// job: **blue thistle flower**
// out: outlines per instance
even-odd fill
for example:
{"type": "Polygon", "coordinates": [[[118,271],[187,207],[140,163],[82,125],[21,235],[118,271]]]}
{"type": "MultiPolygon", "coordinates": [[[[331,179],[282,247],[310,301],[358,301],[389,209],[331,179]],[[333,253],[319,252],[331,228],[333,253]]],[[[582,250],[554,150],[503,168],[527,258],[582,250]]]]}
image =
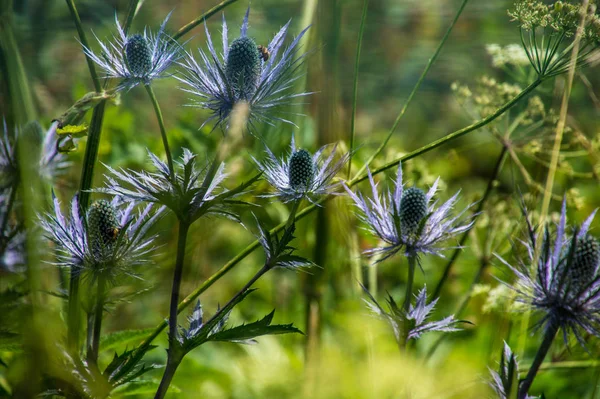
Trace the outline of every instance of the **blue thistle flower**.
{"type": "Polygon", "coordinates": [[[304,29],[284,51],[282,47],[289,29],[290,21],[284,25],[271,41],[267,47],[257,46],[253,39],[247,35],[250,8],[248,8],[241,27],[240,36],[229,44],[227,24],[223,15],[222,32],[223,54],[218,54],[214,47],[210,33],[205,25],[208,48],[208,52],[198,49],[200,62],[189,52],[181,64],[183,68],[182,75],[175,77],[185,85],[183,90],[198,98],[192,100],[191,106],[210,110],[212,114],[202,125],[215,121],[213,129],[218,126],[227,127],[230,115],[236,103],[242,101],[247,102],[250,110],[248,120],[251,129],[256,122],[263,122],[273,126],[274,121],[291,122],[275,114],[278,108],[292,104],[295,98],[305,96],[311,93],[295,93],[293,89],[294,83],[299,77],[299,66],[305,61],[306,53],[299,54],[299,42],[309,28],[304,29]]]}
{"type": "Polygon", "coordinates": [[[122,79],[116,90],[130,89],[141,83],[148,85],[154,79],[172,76],[166,72],[169,67],[183,56],[183,51],[180,45],[164,31],[171,14],[170,12],[161,25],[157,33],[153,34],[147,27],[142,34],[126,35],[117,18],[115,19],[118,35],[113,37],[113,41],[105,44],[96,36],[102,51],[98,54],[94,53],[91,49],[84,46],[84,51],[88,57],[96,63],[105,73],[106,78],[122,79]]]}
{"type": "Polygon", "coordinates": [[[536,233],[529,220],[526,209],[523,210],[527,222],[528,240],[524,244],[528,257],[519,260],[517,266],[513,266],[496,254],[497,258],[515,274],[517,280],[512,285],[505,283],[517,293],[516,300],[525,304],[532,310],[542,315],[536,327],[542,327],[546,330],[561,330],[566,344],[569,332],[573,333],[580,344],[585,347],[582,331],[600,338],[600,274],[598,270],[598,243],[587,233],[595,215],[595,210],[572,235],[567,234],[566,201],[563,201],[561,213],[554,239],[551,235],[547,226],[542,238],[541,249],[535,268],[530,267],[535,260],[535,251],[537,243],[536,233]]]}
{"type": "Polygon", "coordinates": [[[426,286],[416,295],[416,301],[414,307],[411,303],[408,312],[399,308],[393,298],[389,294],[387,300],[390,311],[386,311],[375,299],[372,295],[365,287],[361,285],[369,300],[364,300],[369,309],[374,313],[388,322],[392,328],[397,341],[400,342],[405,336],[407,341],[413,339],[415,340],[420,338],[422,334],[429,332],[453,332],[461,330],[456,325],[464,321],[455,319],[454,314],[438,321],[430,322],[426,321],[435,307],[439,298],[435,299],[428,304],[426,286]],[[404,326],[409,328],[409,332],[403,332],[404,326]]]}
{"type": "Polygon", "coordinates": [[[162,204],[169,208],[181,219],[192,222],[204,215],[210,214],[223,216],[238,221],[238,217],[228,209],[230,204],[239,202],[234,201],[235,197],[243,194],[245,189],[255,182],[255,178],[232,190],[223,189],[221,185],[228,175],[224,172],[225,164],[221,163],[213,174],[210,170],[211,166],[208,162],[200,168],[197,164],[197,156],[187,149],[183,149],[183,154],[180,162],[175,162],[175,180],[171,179],[170,172],[167,164],[149,151],[149,156],[152,164],[156,168],[156,172],[152,172],[128,170],[116,170],[107,165],[110,174],[106,187],[98,191],[114,195],[121,196],[131,200],[162,204]]]}
{"type": "Polygon", "coordinates": [[[360,217],[368,225],[371,232],[389,245],[372,249],[365,252],[369,255],[382,254],[380,262],[394,255],[403,249],[406,256],[417,256],[421,254],[432,254],[443,257],[442,251],[453,248],[439,246],[442,242],[470,229],[473,221],[463,224],[461,220],[463,215],[472,205],[466,208],[455,217],[451,217],[451,211],[458,199],[458,192],[441,206],[436,207],[437,202],[431,202],[437,190],[439,178],[426,194],[418,188],[409,188],[404,190],[402,179],[402,168],[399,164],[395,185],[395,189],[380,197],[377,191],[377,186],[369,170],[368,172],[373,198],[366,200],[361,193],[354,194],[346,185],[346,190],[361,213],[360,217]]]}
{"type": "Polygon", "coordinates": [[[53,195],[54,211],[40,218],[40,224],[47,237],[57,245],[58,251],[56,266],[71,268],[80,272],[90,272],[93,279],[101,272],[113,280],[122,273],[134,277],[133,267],[145,264],[149,261],[149,255],[154,249],[155,236],[148,236],[149,230],[162,213],[163,208],[159,208],[156,212],[152,212],[153,205],[148,205],[135,214],[136,202],[124,202],[116,196],[112,201],[99,201],[91,206],[87,218],[81,214],[77,195],[71,201],[69,215],[64,216],[61,210],[59,200],[53,195]]]}
{"type": "Polygon", "coordinates": [[[266,179],[276,192],[263,195],[267,197],[278,197],[284,202],[295,201],[305,198],[314,203],[317,197],[330,194],[335,194],[341,183],[331,181],[348,160],[349,153],[344,154],[334,163],[337,145],[333,145],[330,155],[325,156],[324,152],[329,145],[321,147],[312,157],[308,151],[296,148],[293,135],[290,146],[290,155],[286,158],[278,159],[269,148],[265,146],[268,158],[261,162],[252,157],[259,170],[263,172],[266,179]]]}
{"type": "MultiPolygon", "coordinates": [[[[38,141],[41,147],[41,152],[39,156],[38,168],[39,174],[46,182],[50,183],[57,177],[61,175],[70,164],[63,153],[58,152],[57,145],[58,138],[56,134],[57,123],[55,121],[42,137],[32,137],[38,141]]],[[[15,127],[10,133],[5,119],[3,122],[3,132],[0,138],[0,191],[10,189],[20,178],[19,163],[16,144],[22,134],[21,130],[15,127]]]]}

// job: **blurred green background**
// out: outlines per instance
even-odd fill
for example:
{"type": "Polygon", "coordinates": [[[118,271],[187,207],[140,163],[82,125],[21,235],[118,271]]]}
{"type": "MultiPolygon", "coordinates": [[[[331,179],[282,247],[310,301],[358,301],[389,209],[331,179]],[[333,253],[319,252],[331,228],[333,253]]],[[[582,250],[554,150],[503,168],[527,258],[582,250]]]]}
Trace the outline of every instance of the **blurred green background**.
{"type": "MultiPolygon", "coordinates": [[[[257,282],[258,289],[231,316],[235,322],[252,321],[275,308],[277,323],[295,323],[307,336],[262,337],[256,347],[212,343],[194,351],[179,368],[170,397],[191,398],[397,398],[412,390],[414,397],[490,397],[485,382],[488,366],[496,370],[503,340],[518,346],[520,315],[507,311],[510,294],[499,290],[494,275],[505,278],[509,275],[490,254],[496,251],[511,259],[510,239],[519,238],[518,187],[534,210],[542,200],[536,185],[544,185],[554,130],[548,128],[523,137],[515,133],[514,147],[495,184],[495,191],[442,291],[436,318],[454,312],[468,292],[476,293],[459,318],[473,322],[464,331],[447,336],[427,362],[399,355],[390,329],[367,313],[357,281],[363,281],[382,299],[386,292],[401,299],[406,277],[406,260],[397,256],[376,266],[359,254],[378,243],[358,225],[347,198],[337,198],[298,224],[298,252],[322,266],[306,275],[276,270],[257,282]],[[470,284],[481,268],[481,284],[469,292],[470,284]]],[[[253,0],[249,31],[258,43],[265,43],[292,17],[291,33],[298,34],[307,23],[312,25],[304,48],[312,49],[301,84],[314,93],[301,108],[305,116],[293,119],[298,126],[263,127],[262,135],[278,155],[286,151],[292,132],[300,145],[313,151],[323,144],[340,141],[349,146],[354,62],[363,1],[253,0]]],[[[360,65],[356,121],[356,143],[360,147],[352,162],[356,172],[382,141],[462,2],[457,0],[369,0],[360,65]]],[[[450,90],[454,81],[476,90],[480,76],[490,76],[498,82],[517,83],[504,69],[494,67],[485,45],[519,43],[519,31],[506,14],[512,0],[470,1],[384,152],[374,161],[373,168],[471,123],[477,112],[450,90]]],[[[46,126],[92,88],[87,65],[65,2],[58,0],[2,0],[1,34],[13,33],[31,95],[34,115],[46,126]]],[[[600,204],[597,173],[600,75],[593,66],[576,74],[569,109],[563,159],[555,183],[552,210],[558,209],[563,194],[568,193],[570,220],[580,221],[600,204]]],[[[492,132],[502,130],[510,116],[404,164],[405,182],[425,187],[441,176],[441,200],[462,189],[461,207],[481,197],[502,147],[492,132]]],[[[105,117],[99,157],[102,164],[138,170],[147,167],[146,148],[162,155],[157,123],[147,96],[139,86],[108,105],[105,117]]],[[[146,291],[111,309],[104,325],[106,333],[126,329],[151,328],[167,316],[175,245],[176,223],[170,216],[163,218],[158,229],[162,245],[152,267],[142,271],[143,281],[123,281],[123,292],[146,291]]],[[[221,219],[205,219],[192,226],[182,292],[185,296],[252,241],[255,233],[250,210],[242,211],[248,228],[221,219]]],[[[172,78],[154,84],[168,130],[171,147],[178,155],[184,147],[203,155],[213,153],[222,132],[199,127],[209,114],[185,105],[189,98],[172,78]]],[[[600,398],[600,367],[587,364],[542,371],[533,386],[549,398],[600,398]]],[[[203,0],[155,1],[145,1],[134,21],[132,32],[155,27],[173,10],[168,26],[173,32],[217,3],[203,0]]],[[[98,48],[91,31],[101,39],[114,34],[115,12],[122,21],[128,1],[76,1],[91,47],[98,48]]],[[[263,255],[258,250],[200,297],[209,314],[235,294],[261,265],[263,255]]],[[[248,135],[243,149],[227,159],[230,188],[256,172],[249,156],[263,157],[263,144],[248,135]]],[[[0,108],[9,125],[23,122],[11,91],[12,77],[6,69],[10,52],[3,47],[0,108]]],[[[74,163],[55,190],[65,204],[78,187],[85,140],[68,157],[74,163]]],[[[556,344],[548,361],[598,359],[600,343],[591,339],[589,355],[573,344],[569,353],[561,342],[556,344]]],[[[285,219],[288,211],[285,205],[246,195],[260,207],[252,209],[272,227],[285,219]]],[[[423,272],[417,272],[417,286],[435,287],[447,260],[423,258],[423,272]]],[[[544,83],[537,93],[548,111],[559,106],[564,79],[544,83]]],[[[224,9],[232,40],[240,25],[249,2],[240,0],[224,9]]],[[[188,50],[207,46],[204,30],[200,25],[186,38],[188,50]]],[[[166,336],[163,332],[158,347],[147,356],[148,363],[164,364],[166,336]]],[[[60,283],[52,266],[44,266],[44,289],[55,290],[60,283]]],[[[416,352],[424,357],[440,336],[434,333],[420,340],[416,352]]],[[[206,22],[215,42],[219,42],[221,12],[206,22]]],[[[17,283],[24,277],[0,271],[0,290],[17,283]]],[[[539,336],[528,338],[523,366],[530,364],[539,336]]],[[[97,165],[94,186],[102,186],[104,166],[97,165]]],[[[49,307],[60,308],[57,298],[47,297],[49,307]]],[[[15,375],[4,375],[0,364],[0,378],[8,384],[15,375]]],[[[107,347],[100,360],[109,361],[113,353],[107,347]]],[[[257,193],[268,189],[265,181],[255,187],[257,193]]]]}

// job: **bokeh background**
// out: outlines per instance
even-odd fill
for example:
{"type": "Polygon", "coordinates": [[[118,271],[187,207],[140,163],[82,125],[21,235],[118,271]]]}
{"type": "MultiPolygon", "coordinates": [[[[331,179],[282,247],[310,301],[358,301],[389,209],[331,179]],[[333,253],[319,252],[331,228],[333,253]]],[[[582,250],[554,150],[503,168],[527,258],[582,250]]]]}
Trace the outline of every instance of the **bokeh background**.
{"type": "MultiPolygon", "coordinates": [[[[400,300],[404,291],[407,261],[399,256],[374,266],[360,253],[378,243],[360,228],[347,197],[337,198],[297,224],[297,251],[322,266],[306,274],[275,270],[257,283],[257,289],[232,315],[233,322],[252,321],[276,308],[276,322],[296,324],[306,335],[259,338],[260,345],[208,344],[190,354],[178,370],[170,398],[397,398],[413,391],[414,397],[492,397],[486,386],[487,366],[496,369],[504,340],[515,345],[523,340],[519,315],[510,311],[510,296],[493,277],[509,275],[490,254],[497,252],[511,258],[511,239],[518,239],[522,226],[517,194],[521,190],[534,210],[542,202],[539,188],[545,181],[553,132],[550,128],[514,138],[514,153],[505,162],[484,212],[443,288],[436,312],[437,319],[455,311],[467,297],[469,301],[459,317],[474,323],[438,342],[439,334],[426,335],[417,346],[415,359],[399,354],[389,328],[368,313],[357,281],[361,281],[382,299],[387,292],[400,300]]],[[[290,17],[293,35],[312,23],[304,48],[312,51],[299,85],[315,93],[295,109],[304,114],[293,118],[297,126],[264,127],[261,132],[266,141],[282,155],[293,133],[301,146],[313,151],[323,144],[337,142],[349,148],[354,62],[363,1],[359,0],[253,0],[251,5],[250,34],[259,43],[266,43],[290,17]]],[[[370,0],[359,67],[354,172],[361,166],[383,140],[462,2],[457,0],[370,0]]],[[[450,88],[455,81],[475,91],[483,75],[509,84],[521,84],[503,69],[494,66],[485,46],[519,43],[519,31],[505,12],[513,5],[511,0],[470,1],[384,152],[373,162],[373,168],[471,123],[478,112],[450,88]]],[[[30,114],[45,126],[93,88],[86,63],[65,3],[59,0],[1,0],[0,35],[13,35],[24,68],[31,97],[30,114]]],[[[564,194],[568,195],[570,220],[579,221],[600,205],[598,183],[599,75],[597,66],[577,73],[569,106],[568,128],[551,206],[556,211],[564,194]]],[[[427,187],[440,175],[442,200],[462,189],[461,207],[481,197],[502,147],[493,131],[502,131],[509,118],[502,118],[490,128],[481,129],[404,164],[407,182],[427,187]]],[[[144,280],[125,281],[115,295],[137,294],[112,307],[104,325],[105,332],[151,328],[167,316],[175,246],[176,222],[170,215],[157,226],[162,246],[152,266],[140,272],[144,280]]],[[[114,167],[141,169],[147,167],[146,148],[162,154],[157,123],[146,94],[138,86],[109,104],[106,111],[99,156],[101,162],[114,167]]],[[[182,294],[189,293],[255,238],[250,210],[241,211],[247,227],[216,218],[203,220],[191,228],[182,294]]],[[[547,360],[558,364],[540,373],[534,389],[550,398],[600,398],[599,341],[590,340],[589,354],[575,345],[556,344],[547,360]]],[[[185,106],[189,99],[174,79],[165,79],[154,85],[168,129],[171,147],[179,155],[184,147],[205,156],[213,153],[222,133],[199,128],[208,113],[185,106]]],[[[156,26],[173,10],[168,26],[173,32],[217,3],[211,0],[154,1],[145,1],[133,23],[132,32],[156,26]]],[[[128,1],[83,0],[76,2],[85,28],[94,48],[92,32],[102,39],[113,34],[115,13],[123,19],[128,1]]],[[[200,297],[205,310],[210,313],[238,291],[262,264],[262,254],[256,251],[200,297]]],[[[227,159],[231,187],[256,172],[249,156],[263,157],[263,144],[248,135],[241,150],[227,159]]],[[[10,49],[1,49],[0,112],[10,125],[25,122],[11,93],[10,49]]],[[[77,189],[85,146],[85,139],[69,157],[73,165],[54,190],[65,203],[77,189]]],[[[247,196],[260,207],[253,209],[271,227],[286,219],[288,207],[265,199],[247,196]]],[[[415,284],[435,288],[447,260],[443,259],[425,258],[415,284]]],[[[565,80],[546,82],[537,92],[547,110],[558,107],[565,80]]],[[[249,2],[240,0],[223,10],[233,39],[249,2]]],[[[147,356],[148,363],[165,363],[166,332],[147,356]]],[[[201,25],[188,34],[186,48],[206,47],[206,35],[201,25]]],[[[63,282],[49,265],[42,271],[44,288],[53,292],[63,282]]],[[[22,275],[0,271],[0,290],[19,283],[22,275]]],[[[539,338],[535,333],[526,340],[524,366],[529,365],[539,338]]],[[[209,32],[219,38],[221,12],[206,22],[209,32]]],[[[20,377],[3,371],[0,364],[0,386],[20,377]]],[[[103,185],[105,166],[97,165],[95,187],[103,185]]],[[[113,350],[123,350],[124,346],[105,348],[100,361],[109,361],[113,350]]],[[[60,300],[48,295],[48,306],[60,309],[60,300]]],[[[269,190],[265,182],[260,182],[255,192],[269,190]]],[[[137,397],[150,397],[141,387],[137,397]]],[[[160,380],[161,369],[152,372],[160,380]]]]}

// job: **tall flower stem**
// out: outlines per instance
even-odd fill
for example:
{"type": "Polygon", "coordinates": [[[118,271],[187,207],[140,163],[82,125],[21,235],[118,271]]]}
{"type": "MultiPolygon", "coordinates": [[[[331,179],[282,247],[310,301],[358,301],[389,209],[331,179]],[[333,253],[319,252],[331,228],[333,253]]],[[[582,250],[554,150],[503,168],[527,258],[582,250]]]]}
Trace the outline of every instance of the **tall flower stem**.
{"type": "Polygon", "coordinates": [[[97,363],[99,352],[99,345],[101,333],[102,320],[105,297],[106,283],[106,277],[102,275],[98,277],[97,285],[96,302],[94,311],[93,332],[91,343],[91,346],[88,350],[87,358],[90,363],[96,365],[97,363]]]}
{"type": "Polygon", "coordinates": [[[557,323],[549,323],[548,328],[545,332],[543,340],[537,352],[533,362],[525,378],[520,385],[518,399],[525,399],[537,373],[548,351],[549,350],[559,328],[557,323]]]}
{"type": "Polygon", "coordinates": [[[408,264],[409,264],[407,281],[406,288],[405,297],[403,305],[403,308],[406,314],[408,312],[412,298],[412,289],[414,280],[414,276],[416,267],[416,256],[408,256],[408,264]]]}
{"type": "Polygon", "coordinates": [[[205,20],[218,12],[229,5],[236,2],[238,0],[225,0],[220,3],[209,10],[197,18],[185,25],[181,28],[173,35],[173,39],[177,40],[188,33],[197,26],[205,22],[205,20]]]}
{"type": "Polygon", "coordinates": [[[176,260],[172,286],[170,307],[169,320],[169,346],[170,348],[177,338],[177,306],[179,299],[180,289],[183,271],[184,262],[187,237],[189,230],[189,223],[179,220],[179,228],[177,250],[176,260]]]}
{"type": "Polygon", "coordinates": [[[168,139],[161,110],[153,90],[150,84],[146,84],[145,87],[154,108],[158,122],[161,134],[161,136],[167,159],[170,174],[173,181],[175,177],[174,172],[174,167],[171,153],[168,142],[168,139]]]}
{"type": "MultiPolygon", "coordinates": [[[[516,104],[530,93],[543,82],[543,79],[536,79],[520,93],[501,107],[495,112],[487,117],[477,122],[459,130],[451,133],[431,143],[413,151],[372,171],[373,176],[398,165],[400,163],[414,158],[430,151],[490,123],[516,104]]],[[[257,239],[251,243],[193,291],[178,305],[179,313],[189,306],[204,292],[243,260],[256,249],[261,246],[257,239]]],[[[296,214],[295,221],[299,220],[319,209],[321,204],[335,196],[328,196],[304,208],[296,214]]],[[[146,339],[142,341],[138,347],[138,350],[147,348],[150,344],[167,326],[167,322],[163,320],[146,339]]],[[[352,187],[363,181],[368,179],[368,174],[358,174],[346,184],[350,187],[352,187]]],[[[286,221],[271,229],[270,233],[275,234],[283,230],[288,222],[286,221]]]]}

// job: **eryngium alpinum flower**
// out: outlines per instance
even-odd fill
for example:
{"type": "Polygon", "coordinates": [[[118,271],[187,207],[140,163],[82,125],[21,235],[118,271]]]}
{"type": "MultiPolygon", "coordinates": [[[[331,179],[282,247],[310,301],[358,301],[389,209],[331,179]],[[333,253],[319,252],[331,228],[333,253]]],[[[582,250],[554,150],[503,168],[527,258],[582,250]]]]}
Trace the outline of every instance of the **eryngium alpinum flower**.
{"type": "Polygon", "coordinates": [[[126,35],[117,18],[115,17],[118,36],[114,37],[112,42],[103,43],[96,37],[101,48],[101,52],[97,55],[90,48],[84,47],[85,54],[96,63],[105,73],[107,78],[113,78],[122,79],[116,90],[130,89],[141,83],[148,84],[155,79],[170,76],[166,71],[171,65],[182,57],[183,51],[180,45],[165,32],[166,24],[171,14],[169,14],[162,23],[157,33],[153,34],[147,27],[142,34],[126,35]]]}
{"type": "Polygon", "coordinates": [[[503,259],[497,256],[516,276],[516,281],[511,287],[517,294],[516,300],[526,304],[527,308],[542,314],[538,326],[545,328],[561,328],[566,343],[568,333],[573,332],[579,343],[584,347],[584,337],[583,332],[600,337],[600,274],[597,269],[600,258],[600,249],[597,241],[587,233],[596,212],[590,215],[579,228],[571,234],[567,234],[566,217],[566,202],[564,200],[554,239],[546,226],[542,239],[540,252],[536,266],[532,267],[537,246],[536,231],[529,222],[526,211],[528,241],[524,243],[528,257],[520,260],[517,266],[513,266],[503,259]]]}
{"type": "Polygon", "coordinates": [[[425,332],[455,332],[461,329],[455,326],[463,321],[455,319],[454,314],[438,321],[428,322],[426,320],[434,309],[439,297],[427,304],[427,292],[425,286],[416,296],[416,302],[414,306],[411,303],[407,314],[403,309],[399,308],[390,294],[387,299],[390,312],[385,311],[382,307],[365,287],[361,285],[369,300],[364,300],[366,304],[372,312],[388,322],[392,328],[397,341],[399,342],[405,336],[406,340],[419,339],[425,332]],[[409,331],[403,334],[403,329],[405,325],[409,326],[409,331]],[[408,324],[404,324],[407,319],[408,324]]]}
{"type": "Polygon", "coordinates": [[[369,170],[368,172],[373,198],[365,199],[361,193],[354,194],[346,185],[346,190],[360,211],[360,217],[368,226],[370,231],[388,245],[365,251],[369,255],[381,254],[380,262],[402,250],[406,256],[417,256],[421,254],[432,254],[443,257],[442,251],[453,248],[441,246],[441,243],[452,238],[457,235],[470,229],[472,222],[461,222],[462,215],[471,207],[466,208],[456,216],[452,217],[451,211],[458,199],[458,192],[441,206],[437,207],[437,201],[431,202],[436,192],[439,178],[427,193],[415,187],[404,190],[402,179],[402,168],[399,164],[394,190],[388,190],[387,194],[380,197],[377,191],[377,186],[369,170]]]}
{"type": "Polygon", "coordinates": [[[175,77],[185,85],[183,90],[195,96],[190,105],[210,110],[212,114],[202,125],[214,121],[214,128],[227,125],[232,109],[238,101],[248,102],[250,110],[248,122],[250,129],[257,122],[264,122],[271,125],[276,121],[291,122],[281,117],[278,108],[292,104],[295,98],[305,96],[310,93],[294,92],[294,83],[299,77],[299,67],[305,61],[306,53],[299,54],[299,43],[308,28],[304,29],[284,51],[283,46],[289,27],[290,21],[283,26],[266,47],[261,47],[262,53],[256,42],[247,35],[249,11],[248,7],[241,27],[240,36],[229,44],[227,24],[223,16],[222,33],[223,53],[219,54],[215,49],[210,34],[205,26],[208,48],[208,53],[198,48],[200,62],[189,52],[181,64],[183,68],[181,76],[175,77]]]}
{"type": "Polygon", "coordinates": [[[70,214],[65,217],[62,213],[59,200],[54,196],[54,211],[41,218],[41,224],[46,236],[58,246],[56,265],[90,273],[90,277],[95,278],[101,273],[112,280],[122,273],[135,276],[133,268],[149,261],[150,254],[154,247],[155,236],[148,235],[148,231],[162,212],[162,208],[153,213],[151,204],[135,212],[136,202],[124,203],[116,196],[111,202],[99,201],[91,205],[86,217],[81,214],[77,195],[71,201],[70,214]]]}
{"type": "MultiPolygon", "coordinates": [[[[45,133],[43,137],[39,134],[41,128],[35,123],[27,125],[22,129],[28,129],[31,134],[25,139],[30,140],[27,144],[28,148],[41,148],[38,165],[39,174],[46,182],[50,183],[63,172],[70,165],[64,154],[59,153],[57,149],[57,135],[55,134],[57,124],[55,121],[45,133]]],[[[9,132],[5,119],[3,125],[3,133],[0,139],[0,191],[8,189],[18,182],[20,177],[18,154],[16,143],[23,134],[22,130],[16,128],[9,132]]]]}
{"type": "Polygon", "coordinates": [[[330,153],[327,157],[324,153],[328,146],[322,146],[312,157],[307,150],[296,148],[294,137],[292,136],[289,157],[278,159],[269,148],[265,146],[268,157],[262,162],[253,157],[258,169],[263,172],[266,179],[275,190],[273,193],[265,194],[264,197],[278,197],[284,202],[295,201],[305,198],[314,203],[318,196],[335,194],[341,183],[331,181],[348,160],[349,154],[344,154],[334,163],[337,145],[332,146],[330,153]]]}
{"type": "MultiPolygon", "coordinates": [[[[517,393],[519,386],[519,364],[516,356],[505,341],[504,347],[499,365],[499,371],[497,372],[489,368],[492,379],[490,385],[497,395],[498,399],[507,399],[516,398],[517,393]]],[[[523,399],[536,399],[536,398],[528,395],[523,399]]]]}
{"type": "Polygon", "coordinates": [[[234,203],[240,203],[234,199],[243,193],[256,179],[252,179],[232,190],[227,190],[221,187],[221,183],[226,179],[227,175],[224,171],[225,164],[221,163],[216,170],[211,170],[211,163],[207,162],[201,167],[197,167],[197,156],[184,148],[181,161],[175,163],[175,182],[171,178],[168,165],[153,154],[149,152],[150,161],[157,170],[153,172],[126,170],[116,170],[107,166],[110,173],[106,187],[98,191],[137,201],[142,201],[164,205],[170,209],[182,220],[192,222],[204,215],[210,214],[223,216],[238,221],[238,217],[229,210],[229,204],[234,203]]]}

